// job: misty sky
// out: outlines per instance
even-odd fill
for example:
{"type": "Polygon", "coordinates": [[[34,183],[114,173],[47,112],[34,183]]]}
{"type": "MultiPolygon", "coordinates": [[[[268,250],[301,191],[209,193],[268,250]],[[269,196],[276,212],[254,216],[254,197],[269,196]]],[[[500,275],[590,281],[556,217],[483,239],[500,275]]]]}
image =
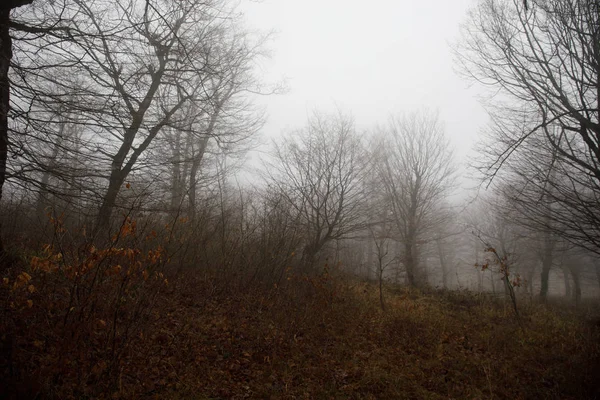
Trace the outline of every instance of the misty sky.
{"type": "Polygon", "coordinates": [[[459,158],[463,161],[487,117],[475,96],[478,88],[468,88],[468,83],[455,73],[450,45],[458,39],[460,24],[465,20],[467,9],[475,0],[432,0],[426,1],[394,0],[264,0],[245,2],[244,8],[249,26],[263,30],[275,30],[276,34],[271,44],[272,58],[265,66],[268,81],[287,78],[289,93],[262,99],[266,103],[269,119],[262,136],[268,139],[282,132],[303,126],[311,109],[333,110],[336,106],[353,114],[360,130],[385,122],[391,113],[410,111],[425,106],[432,109],[438,109],[459,158]]]}

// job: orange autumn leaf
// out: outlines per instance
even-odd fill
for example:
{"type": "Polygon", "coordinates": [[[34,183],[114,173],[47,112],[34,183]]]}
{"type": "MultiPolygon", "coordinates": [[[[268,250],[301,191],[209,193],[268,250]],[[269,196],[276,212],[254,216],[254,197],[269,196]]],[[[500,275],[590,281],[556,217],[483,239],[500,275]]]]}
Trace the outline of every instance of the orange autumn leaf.
{"type": "Polygon", "coordinates": [[[29,282],[32,278],[28,273],[24,272],[23,272],[18,276],[18,280],[25,283],[29,282]]]}
{"type": "Polygon", "coordinates": [[[22,272],[22,273],[18,275],[14,284],[13,285],[13,289],[15,289],[27,284],[32,278],[28,273],[24,272],[22,272]]]}

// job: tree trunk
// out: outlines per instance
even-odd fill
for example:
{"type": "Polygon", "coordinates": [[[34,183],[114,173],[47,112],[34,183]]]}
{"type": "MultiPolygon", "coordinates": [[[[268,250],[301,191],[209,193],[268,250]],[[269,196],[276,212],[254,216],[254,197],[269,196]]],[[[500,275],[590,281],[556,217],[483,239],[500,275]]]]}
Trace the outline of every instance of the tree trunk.
{"type": "Polygon", "coordinates": [[[313,270],[316,259],[316,253],[318,253],[314,250],[314,246],[310,245],[307,245],[304,249],[302,258],[301,262],[302,266],[303,267],[305,272],[308,272],[313,270]]]}
{"type": "Polygon", "coordinates": [[[51,171],[56,167],[56,160],[60,151],[60,147],[62,143],[63,136],[65,133],[65,124],[64,122],[59,126],[58,139],[53,148],[51,157],[46,166],[40,184],[40,190],[38,196],[36,207],[36,214],[40,221],[40,222],[46,220],[46,208],[49,204],[49,198],[48,187],[51,176],[51,171]]]}
{"type": "Polygon", "coordinates": [[[382,263],[383,261],[380,257],[379,264],[379,293],[380,303],[382,311],[385,311],[385,307],[383,293],[383,287],[382,289],[383,283],[383,275],[384,271],[382,263]]]}
{"type": "Polygon", "coordinates": [[[541,283],[540,294],[540,298],[542,302],[545,302],[546,300],[549,288],[549,274],[552,264],[552,256],[547,254],[542,259],[541,283]]]}
{"type": "Polygon", "coordinates": [[[199,144],[199,148],[194,155],[192,165],[190,169],[189,186],[188,190],[189,208],[189,213],[188,215],[191,221],[195,220],[196,214],[196,206],[197,208],[196,199],[198,174],[201,162],[204,156],[206,149],[208,141],[209,136],[204,137],[199,144]]]}
{"type": "MultiPolygon", "coordinates": [[[[131,124],[125,133],[125,139],[112,161],[111,166],[111,172],[109,180],[109,185],[103,199],[96,221],[94,236],[96,237],[104,232],[109,233],[110,221],[119,191],[125,180],[135,165],[140,156],[150,144],[159,132],[167,123],[171,115],[175,113],[181,106],[181,102],[170,110],[163,120],[151,128],[148,135],[140,145],[134,148],[133,144],[137,133],[141,127],[144,115],[149,106],[150,98],[142,112],[138,111],[132,120],[131,124]],[[128,154],[133,149],[128,161],[126,159],[128,154]]],[[[152,97],[148,93],[147,98],[152,97]]],[[[154,92],[157,90],[152,88],[154,92]]]]}
{"type": "Polygon", "coordinates": [[[505,299],[508,299],[510,296],[511,295],[510,290],[510,284],[507,277],[503,279],[503,283],[504,289],[505,299]]]}
{"type": "Polygon", "coordinates": [[[447,261],[444,254],[442,243],[440,239],[436,240],[437,243],[438,253],[440,261],[442,276],[442,285],[445,290],[447,288],[448,272],[447,261]]]}
{"type": "Polygon", "coordinates": [[[394,281],[398,285],[400,281],[400,276],[402,265],[402,261],[400,257],[398,256],[401,254],[401,250],[402,246],[400,242],[396,242],[395,245],[395,253],[396,263],[394,281]]]}
{"type": "Polygon", "coordinates": [[[541,280],[540,297],[542,302],[545,302],[546,300],[549,289],[549,273],[552,266],[553,260],[553,252],[555,244],[551,237],[550,233],[547,232],[545,235],[544,240],[543,254],[541,255],[542,267],[541,276],[541,280]]]}
{"type": "Polygon", "coordinates": [[[533,280],[534,274],[535,272],[533,268],[531,268],[528,273],[527,276],[527,280],[525,284],[525,289],[526,293],[530,296],[532,296],[534,295],[533,290],[533,280]]]}
{"type": "Polygon", "coordinates": [[[572,295],[572,291],[571,287],[569,274],[567,268],[564,267],[564,265],[562,269],[563,273],[565,286],[565,297],[569,299],[572,295]]]}
{"type": "Polygon", "coordinates": [[[418,196],[420,189],[420,185],[421,179],[419,175],[417,175],[416,180],[410,194],[410,207],[408,211],[408,223],[406,235],[405,250],[405,256],[408,282],[410,286],[417,287],[421,282],[417,272],[418,263],[416,251],[417,233],[417,222],[418,196]]]}
{"type": "MultiPolygon", "coordinates": [[[[9,30],[10,12],[10,8],[2,8],[0,11],[0,202],[2,199],[3,186],[6,179],[6,168],[8,153],[8,114],[10,107],[10,85],[8,75],[12,53],[12,44],[9,30]]],[[[1,234],[1,224],[0,226],[0,259],[4,259],[5,251],[1,234]]]]}
{"type": "MultiPolygon", "coordinates": [[[[483,291],[484,287],[483,287],[485,275],[485,271],[481,271],[480,267],[477,270],[477,289],[480,294],[483,291]]],[[[479,265],[479,248],[477,244],[475,247],[475,265],[479,265]]],[[[471,285],[469,281],[469,289],[471,285]]],[[[493,288],[493,283],[492,286],[493,288]]]]}
{"type": "Polygon", "coordinates": [[[415,258],[413,252],[412,240],[411,242],[410,238],[405,245],[405,253],[404,258],[408,284],[413,287],[417,287],[417,278],[415,275],[415,258]]]}
{"type": "Polygon", "coordinates": [[[121,171],[114,170],[109,181],[109,185],[104,197],[96,220],[95,237],[101,239],[100,235],[108,237],[110,236],[110,221],[114,207],[115,207],[117,197],[126,175],[121,171]]]}
{"type": "MultiPolygon", "coordinates": [[[[3,0],[0,6],[0,205],[2,200],[3,188],[6,178],[9,139],[8,134],[8,116],[10,108],[10,83],[8,74],[12,57],[12,43],[9,26],[10,20],[10,13],[12,9],[28,4],[32,3],[33,0],[3,0]]],[[[2,267],[2,262],[6,256],[4,245],[2,239],[2,227],[0,223],[0,270],[2,267]]]]}
{"type": "Polygon", "coordinates": [[[182,205],[184,184],[182,170],[182,157],[181,134],[181,130],[175,130],[173,137],[174,144],[173,142],[172,172],[171,192],[170,211],[174,216],[179,214],[182,205]]]}
{"type": "MultiPolygon", "coordinates": [[[[367,267],[366,276],[367,280],[371,280],[372,271],[374,267],[374,244],[375,240],[376,239],[371,236],[368,241],[367,244],[367,267]]],[[[373,220],[371,217],[369,220],[373,220]]]]}

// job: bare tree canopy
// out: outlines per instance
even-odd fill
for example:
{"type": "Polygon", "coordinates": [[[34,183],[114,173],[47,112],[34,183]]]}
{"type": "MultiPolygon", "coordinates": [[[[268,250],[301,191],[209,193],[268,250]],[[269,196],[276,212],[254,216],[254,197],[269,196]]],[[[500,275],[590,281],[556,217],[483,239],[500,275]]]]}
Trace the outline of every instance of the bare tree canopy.
{"type": "MultiPolygon", "coordinates": [[[[244,29],[233,5],[226,1],[128,1],[106,1],[63,1],[34,5],[15,16],[15,35],[17,46],[12,83],[14,90],[15,134],[14,147],[22,161],[12,172],[19,178],[39,181],[41,172],[48,169],[48,159],[55,159],[48,154],[47,144],[63,140],[62,151],[79,160],[79,164],[64,165],[60,175],[77,184],[80,190],[87,191],[91,200],[101,198],[96,223],[98,229],[107,228],[121,188],[130,175],[142,166],[157,165],[165,159],[149,159],[151,152],[169,127],[196,139],[187,146],[197,149],[190,156],[197,162],[202,159],[208,138],[216,137],[220,146],[229,147],[251,136],[261,125],[261,112],[243,97],[246,93],[263,91],[253,74],[253,63],[261,56],[264,37],[251,34],[244,29]],[[75,146],[66,144],[57,125],[83,126],[75,146]],[[51,35],[39,35],[44,29],[56,33],[51,35]]],[[[198,173],[196,164],[189,179],[193,188],[198,173]]]]}
{"type": "Polygon", "coordinates": [[[494,89],[494,93],[486,102],[492,118],[488,140],[481,151],[483,161],[479,166],[486,179],[501,178],[504,190],[533,225],[555,232],[568,240],[595,252],[600,252],[600,218],[598,196],[600,192],[600,129],[599,112],[600,90],[600,2],[587,0],[577,1],[565,0],[531,1],[528,7],[520,0],[484,0],[471,10],[468,21],[462,29],[463,37],[455,52],[463,74],[494,89]],[[503,166],[507,167],[504,174],[498,173],[503,166]]]}
{"type": "Polygon", "coordinates": [[[455,167],[448,140],[445,136],[442,124],[437,114],[433,114],[426,111],[422,111],[391,118],[388,127],[383,130],[378,157],[378,170],[385,193],[390,205],[393,221],[396,226],[395,234],[404,247],[403,260],[407,273],[408,280],[411,285],[417,285],[421,282],[418,275],[419,259],[419,252],[421,245],[431,239],[432,229],[437,228],[446,216],[440,212],[440,207],[451,189],[454,182],[455,167]]]}
{"type": "Polygon", "coordinates": [[[339,113],[335,115],[324,115],[316,113],[311,116],[306,128],[285,137],[283,141],[275,146],[274,160],[269,169],[268,181],[282,193],[292,213],[297,215],[306,235],[303,253],[304,263],[307,267],[312,267],[317,255],[325,245],[333,240],[340,239],[364,227],[364,201],[366,195],[363,184],[363,179],[368,172],[369,163],[351,117],[339,113]]]}
{"type": "Polygon", "coordinates": [[[492,190],[472,193],[459,165],[481,117],[452,75],[444,40],[456,29],[452,20],[466,4],[401,2],[365,3],[239,0],[0,0],[0,399],[449,398],[599,398],[600,311],[600,68],[599,0],[476,0],[457,55],[466,75],[493,88],[487,103],[492,118],[479,167],[492,190]],[[288,73],[296,91],[274,99],[285,90],[277,77],[288,73]],[[330,96],[343,102],[346,113],[327,106],[330,96]],[[269,48],[283,52],[271,61],[269,48]]]}
{"type": "MultiPolygon", "coordinates": [[[[0,6],[0,201],[2,198],[3,190],[6,179],[6,169],[8,156],[9,132],[10,88],[9,74],[10,64],[13,56],[12,41],[10,34],[10,27],[11,21],[10,14],[13,9],[32,3],[33,0],[6,0],[0,6]]],[[[4,247],[0,236],[0,256],[4,257],[4,247]]]]}

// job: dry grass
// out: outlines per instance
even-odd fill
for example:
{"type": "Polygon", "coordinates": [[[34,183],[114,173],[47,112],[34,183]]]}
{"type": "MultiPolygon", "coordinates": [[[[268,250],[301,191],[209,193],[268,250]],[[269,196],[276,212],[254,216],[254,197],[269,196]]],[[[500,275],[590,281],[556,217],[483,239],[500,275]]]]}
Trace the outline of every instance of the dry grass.
{"type": "Polygon", "coordinates": [[[501,303],[467,293],[423,292],[399,288],[387,293],[387,312],[379,310],[376,288],[364,283],[335,282],[328,278],[292,278],[286,286],[267,290],[226,290],[216,294],[213,283],[196,279],[189,272],[185,278],[170,283],[167,290],[160,293],[154,307],[130,333],[117,358],[103,347],[106,325],[80,322],[70,329],[81,329],[82,341],[68,341],[58,332],[50,332],[52,315],[43,310],[56,293],[35,291],[36,303],[42,307],[14,308],[15,296],[6,284],[3,290],[5,328],[2,338],[3,358],[1,398],[153,398],[160,399],[303,398],[346,399],[523,398],[590,399],[599,397],[599,329],[584,319],[535,304],[523,310],[524,329],[519,328],[508,308],[501,303]]]}

